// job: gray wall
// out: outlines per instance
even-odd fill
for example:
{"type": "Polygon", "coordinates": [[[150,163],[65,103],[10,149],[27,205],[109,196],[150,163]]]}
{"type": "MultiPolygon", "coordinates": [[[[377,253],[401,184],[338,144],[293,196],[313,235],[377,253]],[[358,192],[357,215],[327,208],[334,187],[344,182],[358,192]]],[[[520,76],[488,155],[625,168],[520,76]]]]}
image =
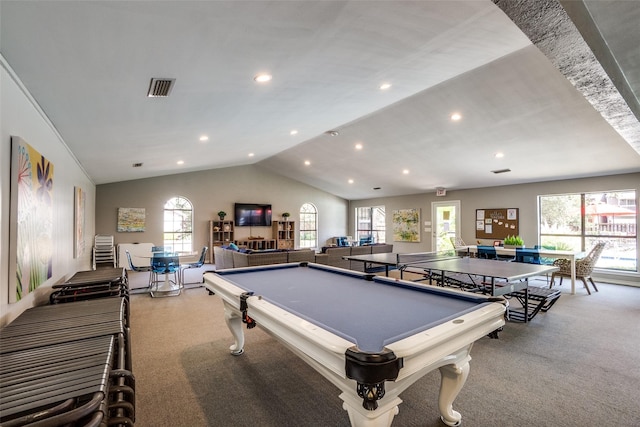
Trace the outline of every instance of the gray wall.
{"type": "MultiPolygon", "coordinates": [[[[538,195],[562,194],[582,192],[596,192],[614,190],[636,190],[636,198],[640,198],[640,173],[569,180],[554,181],[489,188],[450,191],[443,197],[436,197],[435,193],[429,193],[407,196],[350,201],[348,234],[355,234],[355,208],[359,207],[384,205],[387,214],[386,233],[386,243],[394,243],[394,252],[416,252],[432,250],[431,232],[424,232],[424,225],[421,226],[421,242],[415,243],[393,242],[391,212],[398,209],[420,208],[421,213],[421,223],[431,220],[431,203],[436,202],[459,200],[461,205],[461,237],[467,243],[472,244],[476,243],[475,230],[475,209],[506,208],[519,208],[520,219],[519,224],[519,233],[527,244],[537,244],[538,227],[537,218],[537,199],[538,195]]],[[[621,282],[640,283],[640,275],[633,275],[621,282]]],[[[636,253],[640,255],[640,239],[638,239],[636,253]]],[[[640,223],[640,215],[636,220],[640,223]]],[[[640,229],[639,223],[636,229],[640,229]]]]}
{"type": "MultiPolygon", "coordinates": [[[[175,196],[181,196],[190,200],[194,208],[194,251],[208,244],[208,220],[218,220],[217,212],[222,210],[228,213],[227,219],[234,219],[234,202],[267,203],[272,205],[274,221],[284,212],[290,212],[298,228],[298,213],[303,203],[312,203],[318,210],[319,246],[325,245],[326,240],[337,235],[344,235],[347,227],[347,201],[320,190],[250,165],[166,176],[100,185],[96,186],[96,233],[115,235],[116,243],[150,242],[158,245],[162,243],[163,217],[163,208],[166,201],[175,196]],[[145,231],[133,233],[116,232],[118,207],[145,208],[146,218],[145,231]]],[[[235,239],[244,239],[250,235],[272,238],[271,227],[240,227],[235,230],[235,239]]]]}

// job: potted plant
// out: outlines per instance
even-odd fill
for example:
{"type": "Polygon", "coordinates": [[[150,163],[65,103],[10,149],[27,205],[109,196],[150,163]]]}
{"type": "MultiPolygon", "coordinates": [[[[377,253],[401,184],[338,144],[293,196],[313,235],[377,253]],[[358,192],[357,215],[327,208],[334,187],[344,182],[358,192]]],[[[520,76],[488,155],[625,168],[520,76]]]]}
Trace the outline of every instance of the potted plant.
{"type": "Polygon", "coordinates": [[[282,217],[285,221],[289,221],[288,220],[290,216],[290,213],[289,212],[285,212],[283,214],[282,212],[282,217]]]}
{"type": "Polygon", "coordinates": [[[519,236],[510,236],[510,235],[505,238],[503,243],[505,248],[524,248],[524,244],[523,239],[519,236]]]}
{"type": "Polygon", "coordinates": [[[223,221],[225,217],[227,214],[227,213],[223,211],[220,211],[216,214],[218,215],[220,220],[223,221]]]}

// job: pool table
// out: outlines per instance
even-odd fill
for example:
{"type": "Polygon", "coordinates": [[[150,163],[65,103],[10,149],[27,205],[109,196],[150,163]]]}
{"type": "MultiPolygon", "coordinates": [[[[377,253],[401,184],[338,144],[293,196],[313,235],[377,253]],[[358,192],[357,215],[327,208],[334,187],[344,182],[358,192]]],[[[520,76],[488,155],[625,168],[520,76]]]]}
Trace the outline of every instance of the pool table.
{"type": "Polygon", "coordinates": [[[461,415],[453,409],[453,402],[465,382],[469,372],[470,350],[475,341],[488,335],[495,336],[504,323],[506,301],[500,297],[485,296],[310,263],[294,263],[205,272],[205,287],[223,300],[226,323],[236,341],[230,348],[231,354],[240,355],[244,350],[243,322],[249,328],[258,325],[281,342],[340,389],[343,408],[347,411],[352,426],[390,426],[401,402],[399,394],[427,373],[437,368],[441,371],[439,406],[443,423],[452,426],[461,424],[461,415]]]}

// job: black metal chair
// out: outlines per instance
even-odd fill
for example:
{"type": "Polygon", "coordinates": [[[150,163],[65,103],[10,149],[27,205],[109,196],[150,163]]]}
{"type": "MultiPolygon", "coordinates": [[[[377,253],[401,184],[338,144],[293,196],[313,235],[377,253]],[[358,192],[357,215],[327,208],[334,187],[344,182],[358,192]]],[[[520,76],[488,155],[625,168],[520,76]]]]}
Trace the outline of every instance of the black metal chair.
{"type": "Polygon", "coordinates": [[[180,279],[181,287],[184,287],[185,284],[191,284],[202,283],[200,282],[194,282],[186,283],[184,279],[185,275],[185,270],[189,269],[198,268],[202,267],[205,263],[205,259],[208,249],[205,245],[202,250],[199,260],[196,262],[190,263],[186,263],[181,265],[180,275],[181,277],[180,279]]]}

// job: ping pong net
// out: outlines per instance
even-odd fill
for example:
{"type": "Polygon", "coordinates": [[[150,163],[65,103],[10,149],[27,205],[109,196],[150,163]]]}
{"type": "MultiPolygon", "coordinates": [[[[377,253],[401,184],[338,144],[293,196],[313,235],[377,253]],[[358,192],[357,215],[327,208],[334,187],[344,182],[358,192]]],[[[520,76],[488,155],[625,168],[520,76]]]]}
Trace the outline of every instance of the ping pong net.
{"type": "Polygon", "coordinates": [[[470,274],[462,273],[452,273],[432,270],[429,266],[430,263],[449,259],[458,259],[462,257],[455,249],[441,251],[398,254],[397,259],[398,268],[403,276],[406,273],[412,273],[412,281],[422,282],[424,281],[435,284],[443,284],[447,286],[462,288],[469,290],[480,290],[482,283],[475,277],[470,274]]]}

